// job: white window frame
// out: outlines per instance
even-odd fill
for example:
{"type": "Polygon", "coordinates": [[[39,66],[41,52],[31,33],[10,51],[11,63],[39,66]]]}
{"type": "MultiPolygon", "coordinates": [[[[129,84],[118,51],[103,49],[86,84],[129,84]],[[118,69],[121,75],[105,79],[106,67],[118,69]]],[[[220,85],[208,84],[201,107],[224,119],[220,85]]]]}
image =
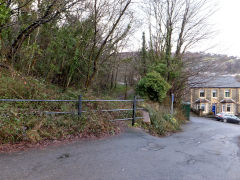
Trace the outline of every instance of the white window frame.
{"type": "Polygon", "coordinates": [[[230,90],[225,90],[224,93],[224,97],[226,98],[230,98],[231,97],[230,90]],[[229,93],[229,96],[226,96],[226,93],[229,93]]]}
{"type": "Polygon", "coordinates": [[[227,106],[226,111],[227,112],[232,112],[231,110],[232,110],[231,104],[227,104],[226,108],[227,106]],[[230,110],[228,111],[228,108],[230,108],[230,110]]]}
{"type": "Polygon", "coordinates": [[[201,108],[200,104],[197,104],[197,110],[200,110],[200,106],[201,108]]]}
{"type": "Polygon", "coordinates": [[[213,98],[217,98],[217,90],[212,90],[212,95],[213,98]],[[214,92],[215,94],[215,96],[213,96],[214,92]]]}
{"type": "Polygon", "coordinates": [[[203,109],[204,109],[203,112],[206,112],[206,104],[204,103],[203,102],[200,106],[201,111],[203,109]],[[203,107],[205,108],[202,108],[203,107]]]}
{"type": "Polygon", "coordinates": [[[226,112],[226,104],[222,104],[222,112],[226,112]]]}
{"type": "Polygon", "coordinates": [[[201,90],[203,89],[199,90],[199,97],[201,98],[205,98],[206,94],[205,95],[205,90],[201,90]],[[204,93],[204,96],[201,96],[201,93],[204,93]]]}

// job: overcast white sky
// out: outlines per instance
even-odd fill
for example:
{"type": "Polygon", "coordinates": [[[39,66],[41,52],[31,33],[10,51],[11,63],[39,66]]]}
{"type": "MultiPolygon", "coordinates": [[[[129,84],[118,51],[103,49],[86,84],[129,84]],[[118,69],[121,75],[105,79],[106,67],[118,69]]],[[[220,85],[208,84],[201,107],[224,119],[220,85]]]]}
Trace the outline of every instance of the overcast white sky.
{"type": "MultiPolygon", "coordinates": [[[[207,52],[221,54],[226,54],[230,56],[236,56],[240,57],[240,0],[208,0],[211,1],[215,2],[218,4],[216,13],[209,19],[209,23],[213,24],[213,28],[216,32],[215,37],[205,41],[205,42],[200,44],[195,48],[190,51],[204,51],[210,47],[212,48],[206,51],[207,52]]],[[[135,42],[131,49],[137,50],[136,49],[136,47],[141,47],[141,43],[142,31],[144,31],[145,30],[141,30],[135,34],[134,40],[135,42]]],[[[146,30],[146,34],[147,32],[149,30],[146,30]]]]}
{"type": "Polygon", "coordinates": [[[206,44],[201,44],[202,49],[203,48],[208,44],[216,44],[215,48],[209,50],[210,52],[224,54],[236,56],[240,56],[240,9],[239,11],[240,5],[240,1],[238,0],[215,0],[218,4],[218,9],[216,13],[214,14],[210,20],[211,24],[212,22],[216,26],[212,27],[218,31],[215,37],[215,38],[207,40],[206,44]]]}

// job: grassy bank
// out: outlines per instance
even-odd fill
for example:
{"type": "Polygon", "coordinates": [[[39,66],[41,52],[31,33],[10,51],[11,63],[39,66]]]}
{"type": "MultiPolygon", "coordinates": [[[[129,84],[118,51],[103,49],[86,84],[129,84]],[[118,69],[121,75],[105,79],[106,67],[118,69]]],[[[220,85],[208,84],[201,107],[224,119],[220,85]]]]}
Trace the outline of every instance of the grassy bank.
{"type": "MultiPolygon", "coordinates": [[[[47,111],[51,111],[76,112],[77,108],[77,103],[53,102],[0,102],[0,144],[25,142],[36,143],[47,140],[65,139],[72,136],[91,137],[98,137],[115,134],[119,132],[118,124],[108,121],[117,118],[125,117],[131,114],[127,112],[123,113],[109,113],[93,112],[92,110],[110,109],[119,108],[130,108],[132,104],[126,103],[116,103],[112,102],[108,103],[83,103],[83,109],[89,113],[85,113],[80,117],[73,115],[47,115],[40,112],[47,111]]],[[[74,100],[78,99],[79,94],[83,95],[83,99],[97,99],[101,98],[106,99],[110,99],[113,97],[95,97],[90,93],[86,93],[73,89],[64,90],[51,84],[47,83],[43,80],[36,79],[32,77],[27,77],[17,72],[11,72],[0,69],[0,99],[67,99],[74,100]]]]}
{"type": "Polygon", "coordinates": [[[186,119],[182,112],[183,111],[179,108],[175,109],[173,116],[170,112],[170,108],[167,108],[170,106],[165,105],[161,105],[157,103],[147,102],[143,105],[145,108],[149,113],[150,118],[151,122],[150,123],[146,123],[140,120],[137,121],[137,126],[138,126],[145,129],[146,130],[151,134],[157,136],[163,136],[168,134],[171,133],[177,132],[181,130],[181,125],[186,122],[186,119]]]}

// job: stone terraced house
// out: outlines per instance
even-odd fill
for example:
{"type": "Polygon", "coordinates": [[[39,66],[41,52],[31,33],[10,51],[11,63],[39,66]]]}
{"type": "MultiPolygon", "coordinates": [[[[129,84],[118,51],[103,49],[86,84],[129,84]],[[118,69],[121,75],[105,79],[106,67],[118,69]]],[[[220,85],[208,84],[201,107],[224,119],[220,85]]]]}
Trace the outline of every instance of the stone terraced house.
{"type": "Polygon", "coordinates": [[[215,113],[224,112],[237,115],[240,114],[240,83],[235,76],[220,76],[209,80],[204,83],[200,83],[191,87],[191,108],[194,110],[202,110],[202,115],[206,115],[212,113],[217,114],[215,113]]]}

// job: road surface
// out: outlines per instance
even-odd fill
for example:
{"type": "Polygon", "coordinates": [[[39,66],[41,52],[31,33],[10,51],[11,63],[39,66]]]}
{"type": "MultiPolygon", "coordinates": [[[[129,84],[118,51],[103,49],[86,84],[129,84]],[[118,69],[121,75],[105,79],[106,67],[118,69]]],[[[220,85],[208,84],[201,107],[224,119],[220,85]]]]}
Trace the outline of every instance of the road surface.
{"type": "Polygon", "coordinates": [[[0,180],[62,180],[163,180],[200,180],[204,179],[215,180],[240,180],[240,153],[238,145],[238,138],[240,135],[240,125],[228,124],[202,118],[192,117],[190,122],[183,127],[183,132],[177,133],[171,136],[162,138],[153,137],[138,129],[129,129],[120,135],[100,140],[82,141],[56,147],[50,147],[45,150],[33,150],[26,152],[21,152],[10,154],[0,154],[0,180]]]}

